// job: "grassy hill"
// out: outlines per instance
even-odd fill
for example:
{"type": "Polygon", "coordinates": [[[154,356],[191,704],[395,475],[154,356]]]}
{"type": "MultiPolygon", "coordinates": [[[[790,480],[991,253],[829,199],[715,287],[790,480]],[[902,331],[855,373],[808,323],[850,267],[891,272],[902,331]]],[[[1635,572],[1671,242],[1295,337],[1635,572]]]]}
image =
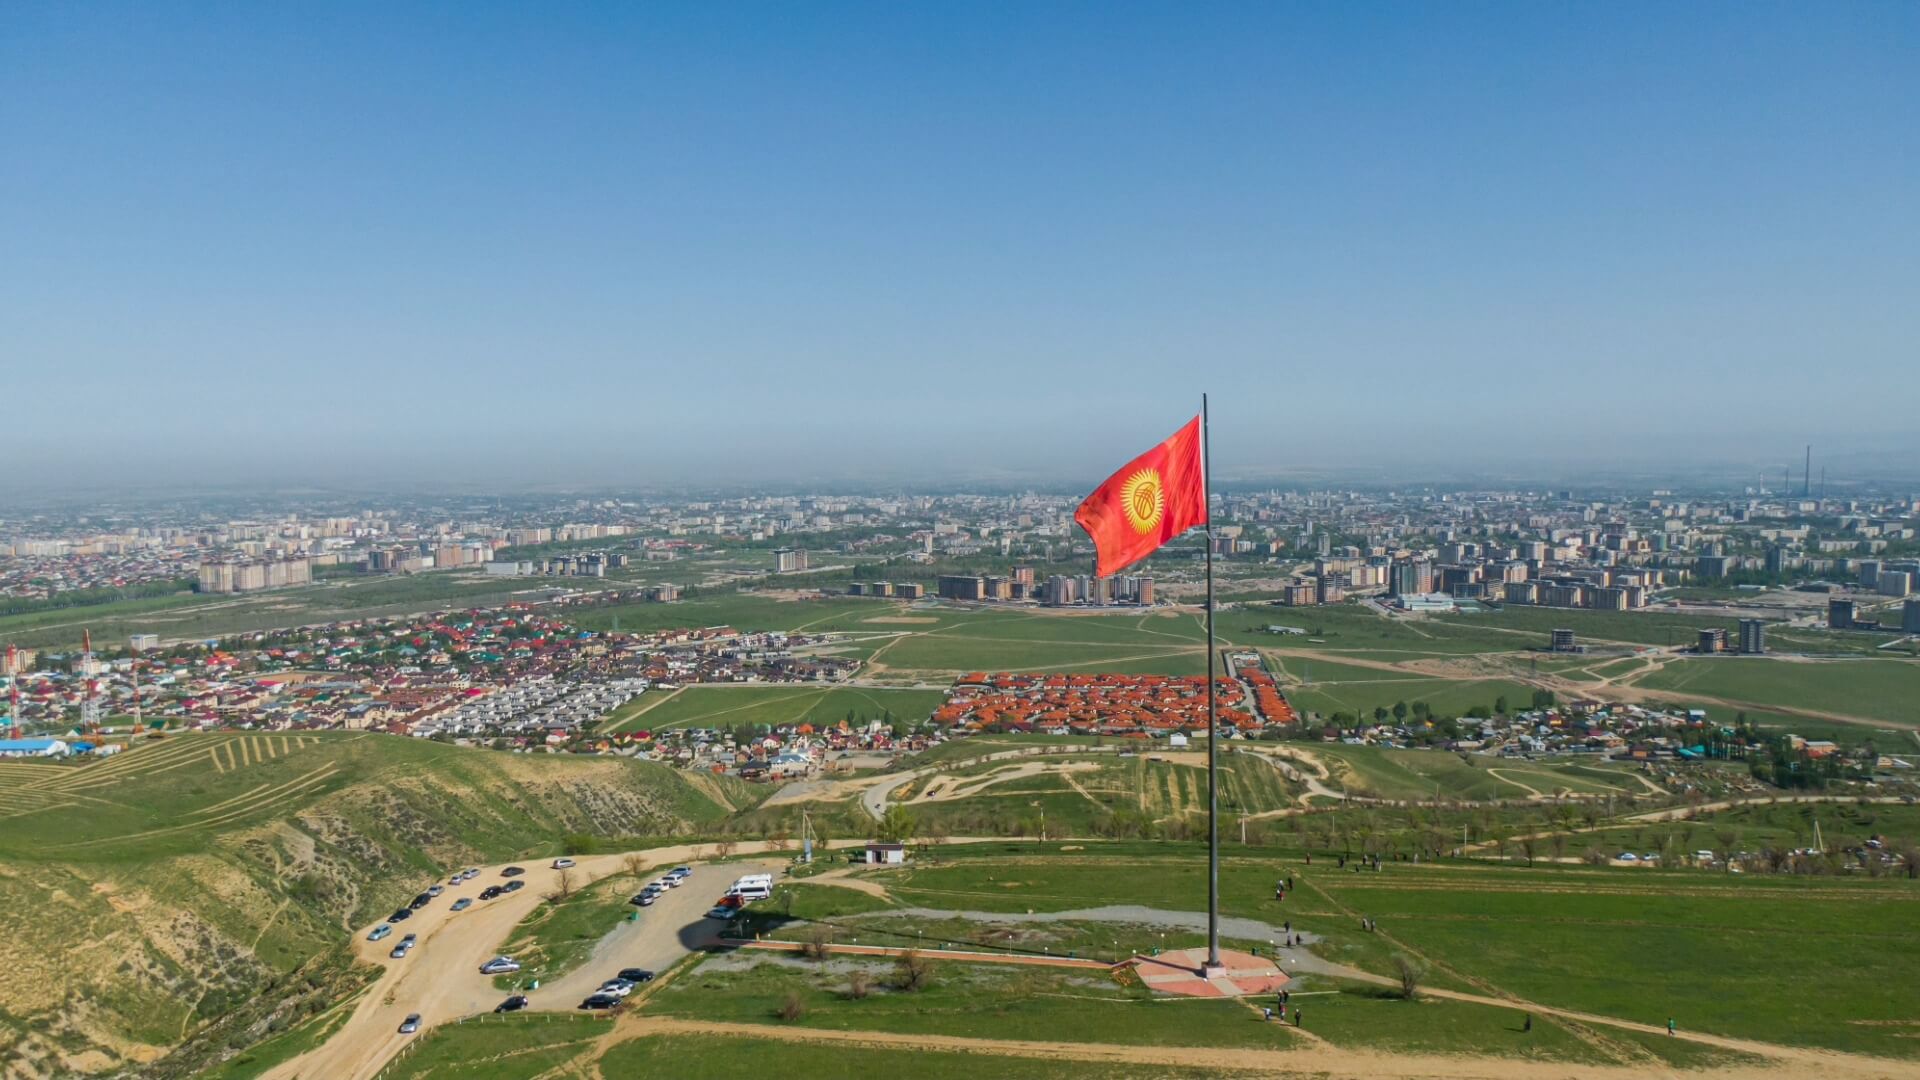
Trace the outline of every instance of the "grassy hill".
{"type": "Polygon", "coordinates": [[[182,1075],[327,1006],[361,983],[347,956],[348,933],[458,866],[559,850],[568,836],[655,837],[705,829],[756,798],[742,785],[628,760],[509,755],[376,735],[180,734],[86,765],[0,763],[0,904],[13,914],[11,932],[0,940],[0,1072],[24,1077],[123,1072],[152,1078],[182,1075]]]}

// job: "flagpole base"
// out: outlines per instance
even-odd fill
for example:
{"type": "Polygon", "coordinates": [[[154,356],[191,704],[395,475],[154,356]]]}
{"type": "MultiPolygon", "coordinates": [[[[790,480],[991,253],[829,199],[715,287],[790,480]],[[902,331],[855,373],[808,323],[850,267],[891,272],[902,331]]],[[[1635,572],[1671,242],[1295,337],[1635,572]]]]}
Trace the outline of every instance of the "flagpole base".
{"type": "Polygon", "coordinates": [[[1212,962],[1203,962],[1200,967],[1200,974],[1203,979],[1211,979],[1225,976],[1228,972],[1228,967],[1223,963],[1216,961],[1212,962]]]}

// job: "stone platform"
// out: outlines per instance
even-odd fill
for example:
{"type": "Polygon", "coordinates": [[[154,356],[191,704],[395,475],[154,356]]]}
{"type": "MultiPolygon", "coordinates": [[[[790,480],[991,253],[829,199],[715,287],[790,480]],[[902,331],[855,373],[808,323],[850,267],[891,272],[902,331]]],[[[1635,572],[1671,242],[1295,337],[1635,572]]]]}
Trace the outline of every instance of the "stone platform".
{"type": "Polygon", "coordinates": [[[1196,997],[1235,997],[1276,993],[1290,982],[1290,977],[1281,970],[1274,959],[1226,950],[1220,953],[1223,970],[1209,979],[1203,969],[1208,954],[1205,948],[1165,952],[1157,956],[1136,956],[1129,962],[1144,985],[1157,992],[1196,997]]]}

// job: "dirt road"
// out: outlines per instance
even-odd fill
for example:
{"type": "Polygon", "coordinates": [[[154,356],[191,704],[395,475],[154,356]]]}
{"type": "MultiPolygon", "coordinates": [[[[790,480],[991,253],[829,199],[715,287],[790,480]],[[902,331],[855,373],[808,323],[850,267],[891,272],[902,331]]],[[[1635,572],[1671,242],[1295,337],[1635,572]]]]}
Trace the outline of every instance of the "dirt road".
{"type": "MultiPolygon", "coordinates": [[[[1020,1040],[728,1024],[631,1014],[620,1021],[612,1039],[658,1036],[744,1037],[835,1046],[951,1052],[1154,1067],[1212,1070],[1231,1075],[1254,1073],[1350,1080],[1530,1080],[1547,1075],[1560,1080],[1642,1080],[1650,1074],[1646,1066],[1598,1065],[1456,1055],[1375,1052],[1334,1047],[1319,1041],[1299,1047],[1292,1029],[1273,1024],[1275,1050],[1153,1046],[1020,1040]]],[[[1687,1070],[1689,1080],[1779,1080],[1816,1075],[1828,1080],[1888,1080],[1920,1077],[1920,1064],[1814,1051],[1791,1051],[1764,1064],[1687,1070]]],[[[1651,1025],[1630,1025],[1651,1033],[1665,1034],[1651,1025]]],[[[1741,1040],[1700,1040],[1745,1045],[1741,1040]]]]}
{"type": "MultiPolygon", "coordinates": [[[[476,896],[485,885],[500,883],[503,865],[484,868],[478,878],[448,892],[410,919],[398,925],[389,939],[375,944],[364,940],[371,927],[362,927],[355,933],[357,957],[386,968],[343,1027],[322,1045],[265,1073],[263,1080],[368,1080],[416,1035],[402,1035],[396,1030],[410,1012],[422,1015],[422,1031],[461,1016],[490,1011],[504,997],[478,969],[554,886],[557,872],[548,867],[548,858],[513,863],[526,868],[526,888],[455,914],[448,909],[459,896],[476,896]],[[388,950],[408,932],[419,934],[419,943],[407,959],[389,959],[388,950]]],[[[580,857],[574,871],[579,885],[622,870],[627,854],[580,857]]],[[[695,863],[702,846],[678,845],[637,851],[655,867],[695,863]]],[[[698,897],[711,901],[706,887],[727,870],[695,870],[699,884],[673,891],[691,903],[698,897]]],[[[741,852],[767,852],[774,849],[769,842],[739,844],[741,852]]],[[[856,841],[842,841],[830,846],[849,847],[856,841]]]]}

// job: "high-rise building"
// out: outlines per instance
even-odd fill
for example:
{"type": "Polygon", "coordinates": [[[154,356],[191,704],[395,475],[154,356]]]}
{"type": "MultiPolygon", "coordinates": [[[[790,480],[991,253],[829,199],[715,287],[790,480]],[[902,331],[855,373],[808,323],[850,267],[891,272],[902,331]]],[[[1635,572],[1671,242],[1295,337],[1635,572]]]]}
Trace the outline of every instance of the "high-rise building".
{"type": "Polygon", "coordinates": [[[1043,585],[1041,593],[1041,602],[1047,606],[1065,606],[1073,603],[1075,596],[1075,579],[1062,575],[1051,575],[1043,585]]]}
{"type": "Polygon", "coordinates": [[[1915,634],[1920,634],[1920,597],[1906,599],[1903,608],[1902,630],[1906,633],[1915,634]]]}
{"type": "Polygon", "coordinates": [[[1855,605],[1851,599],[1835,598],[1828,601],[1828,628],[1844,630],[1853,628],[1855,616],[1855,605]]]}
{"type": "Polygon", "coordinates": [[[1551,630],[1550,645],[1551,651],[1558,652],[1577,652],[1576,633],[1573,629],[1560,628],[1551,630]]]}
{"type": "Polygon", "coordinates": [[[1766,651],[1765,642],[1766,622],[1760,618],[1740,619],[1739,626],[1739,652],[1744,655],[1764,655],[1766,651]]]}
{"type": "Polygon", "coordinates": [[[776,573],[785,573],[803,571],[809,569],[808,553],[804,550],[789,548],[775,549],[776,573]]]}
{"type": "Polygon", "coordinates": [[[936,581],[936,593],[940,598],[973,601],[985,599],[985,582],[981,576],[953,575],[942,575],[936,581]]]}
{"type": "Polygon", "coordinates": [[[1698,630],[1698,636],[1697,651],[1701,653],[1717,653],[1725,651],[1727,639],[1727,634],[1724,628],[1709,628],[1698,630]]]}
{"type": "Polygon", "coordinates": [[[1883,569],[1878,576],[1877,589],[1881,595],[1899,598],[1908,596],[1913,590],[1913,575],[1906,571],[1883,569]]]}

